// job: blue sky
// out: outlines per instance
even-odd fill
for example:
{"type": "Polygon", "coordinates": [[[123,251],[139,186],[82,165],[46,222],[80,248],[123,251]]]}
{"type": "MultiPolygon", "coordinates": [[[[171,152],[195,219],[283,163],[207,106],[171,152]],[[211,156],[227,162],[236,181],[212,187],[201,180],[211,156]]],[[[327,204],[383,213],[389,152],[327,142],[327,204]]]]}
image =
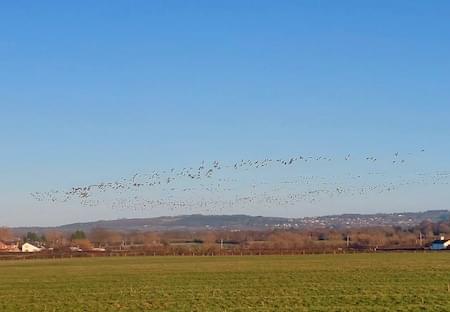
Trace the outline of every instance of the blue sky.
{"type": "MultiPolygon", "coordinates": [[[[415,171],[449,170],[450,106],[450,4],[446,1],[239,1],[75,1],[16,1],[0,3],[0,224],[54,224],[120,216],[107,209],[81,209],[76,205],[60,207],[33,202],[28,193],[128,176],[138,171],[185,166],[207,160],[236,160],[247,158],[282,157],[300,153],[338,155],[371,153],[389,155],[394,151],[412,151],[426,146],[427,152],[415,171]]],[[[329,204],[319,209],[320,213],[447,209],[449,198],[442,189],[429,188],[418,201],[407,192],[371,202],[329,204]]],[[[275,208],[263,214],[300,216],[312,214],[301,209],[282,211],[275,208]]],[[[146,216],[166,214],[165,211],[151,211],[146,216]]],[[[258,210],[244,209],[243,213],[258,214],[258,210]]]]}

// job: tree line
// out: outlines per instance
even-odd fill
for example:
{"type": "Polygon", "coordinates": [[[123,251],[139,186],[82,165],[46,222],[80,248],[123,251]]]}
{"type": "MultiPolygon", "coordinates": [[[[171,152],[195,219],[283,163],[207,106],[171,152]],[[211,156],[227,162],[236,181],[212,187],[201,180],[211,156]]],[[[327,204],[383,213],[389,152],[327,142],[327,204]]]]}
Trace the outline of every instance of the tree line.
{"type": "Polygon", "coordinates": [[[203,252],[212,252],[225,249],[290,250],[330,250],[350,248],[355,249],[384,248],[419,248],[427,246],[435,239],[442,235],[450,234],[450,221],[435,222],[425,221],[416,226],[407,228],[397,227],[369,227],[332,229],[328,228],[276,230],[215,230],[193,231],[122,231],[99,228],[95,228],[86,233],[80,230],[70,233],[58,230],[49,230],[42,233],[29,232],[19,236],[10,229],[6,228],[0,228],[0,241],[9,241],[18,240],[22,243],[28,242],[53,249],[62,249],[75,246],[83,250],[91,250],[95,248],[103,248],[107,250],[179,250],[203,252]]]}

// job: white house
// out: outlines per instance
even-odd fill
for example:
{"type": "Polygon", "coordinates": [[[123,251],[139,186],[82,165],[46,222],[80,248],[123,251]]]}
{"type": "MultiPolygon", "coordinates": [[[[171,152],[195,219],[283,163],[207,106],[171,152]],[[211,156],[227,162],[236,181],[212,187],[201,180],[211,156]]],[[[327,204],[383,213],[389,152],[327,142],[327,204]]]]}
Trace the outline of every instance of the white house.
{"type": "Polygon", "coordinates": [[[24,243],[22,246],[22,252],[39,252],[43,250],[43,248],[40,248],[33,245],[29,243],[24,243]]]}
{"type": "Polygon", "coordinates": [[[447,249],[448,246],[450,246],[450,240],[448,239],[444,239],[444,238],[442,235],[441,238],[438,240],[433,241],[431,247],[432,250],[440,250],[447,249]]]}

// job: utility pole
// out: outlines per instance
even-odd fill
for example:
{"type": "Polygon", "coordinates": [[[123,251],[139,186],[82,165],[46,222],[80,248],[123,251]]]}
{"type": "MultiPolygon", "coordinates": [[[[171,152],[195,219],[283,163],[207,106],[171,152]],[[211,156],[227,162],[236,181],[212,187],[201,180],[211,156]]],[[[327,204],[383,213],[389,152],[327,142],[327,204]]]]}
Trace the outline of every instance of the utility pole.
{"type": "Polygon", "coordinates": [[[421,232],[420,230],[419,235],[420,246],[422,246],[423,241],[423,237],[421,232]]]}

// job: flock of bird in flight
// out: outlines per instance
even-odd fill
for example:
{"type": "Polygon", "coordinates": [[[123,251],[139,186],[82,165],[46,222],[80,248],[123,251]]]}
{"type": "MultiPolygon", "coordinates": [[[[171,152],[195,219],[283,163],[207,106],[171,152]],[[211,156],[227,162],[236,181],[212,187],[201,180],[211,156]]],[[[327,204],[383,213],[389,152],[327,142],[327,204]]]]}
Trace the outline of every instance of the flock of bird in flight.
{"type": "MultiPolygon", "coordinates": [[[[353,157],[349,154],[340,159],[326,156],[294,156],[289,158],[246,160],[230,163],[215,161],[208,163],[203,161],[199,166],[165,170],[157,170],[150,173],[137,173],[127,178],[122,178],[116,181],[74,187],[68,190],[60,190],[30,193],[37,201],[64,202],[79,200],[81,204],[92,206],[109,204],[113,209],[143,211],[150,209],[174,211],[199,211],[209,213],[218,213],[234,207],[243,208],[250,206],[255,207],[271,207],[297,205],[302,202],[313,203],[323,200],[346,196],[351,197],[392,192],[413,185],[436,184],[449,184],[450,172],[416,173],[406,176],[393,177],[387,172],[370,172],[363,174],[351,174],[325,175],[311,174],[295,175],[309,165],[317,164],[323,167],[325,162],[332,166],[334,161],[363,161],[372,164],[382,161],[375,156],[353,157]]],[[[410,153],[403,155],[397,152],[392,154],[391,160],[383,160],[384,164],[389,163],[395,167],[405,164],[408,158],[426,152],[420,148],[417,153],[410,153]]]]}

